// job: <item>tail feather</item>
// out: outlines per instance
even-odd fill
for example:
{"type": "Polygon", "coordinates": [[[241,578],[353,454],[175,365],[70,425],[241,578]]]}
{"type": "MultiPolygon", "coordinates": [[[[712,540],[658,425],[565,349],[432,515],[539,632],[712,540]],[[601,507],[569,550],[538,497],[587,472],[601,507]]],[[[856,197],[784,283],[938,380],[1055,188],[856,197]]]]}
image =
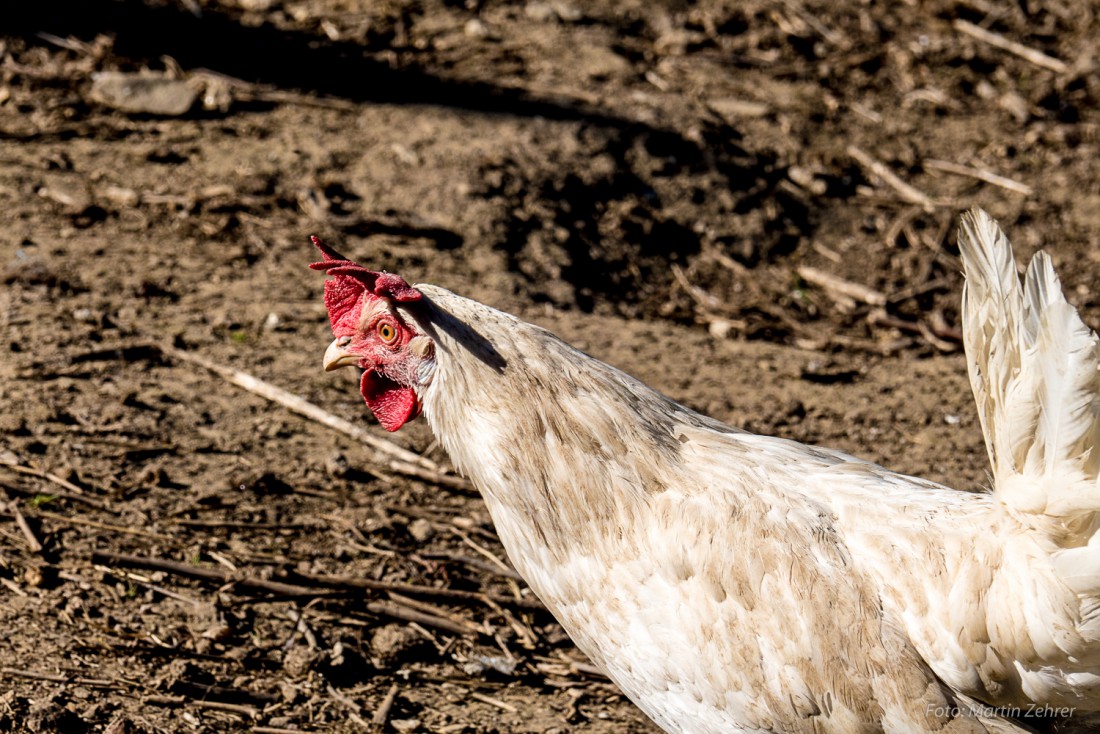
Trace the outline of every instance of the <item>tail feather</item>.
{"type": "Polygon", "coordinates": [[[1018,392],[1019,384],[1013,379],[1020,371],[1021,352],[1018,348],[1023,299],[1020,283],[1009,243],[995,222],[979,209],[963,214],[958,238],[965,276],[962,300],[964,346],[967,355],[970,379],[991,465],[996,477],[1001,466],[1015,466],[1021,457],[1018,452],[1021,440],[1010,435],[1013,431],[1026,435],[1030,433],[1028,426],[1033,410],[1016,396],[1009,400],[1008,392],[1018,392]],[[1002,413],[1010,406],[1017,414],[1010,420],[1002,413]]]}
{"type": "Polygon", "coordinates": [[[1009,508],[1017,512],[1047,515],[1091,534],[1097,524],[1084,516],[1100,512],[1100,342],[1065,298],[1048,256],[1040,252],[1030,263],[1022,288],[1009,243],[1000,228],[984,211],[974,209],[963,216],[958,239],[966,278],[963,303],[964,339],[971,382],[994,475],[994,489],[1009,508]]]}

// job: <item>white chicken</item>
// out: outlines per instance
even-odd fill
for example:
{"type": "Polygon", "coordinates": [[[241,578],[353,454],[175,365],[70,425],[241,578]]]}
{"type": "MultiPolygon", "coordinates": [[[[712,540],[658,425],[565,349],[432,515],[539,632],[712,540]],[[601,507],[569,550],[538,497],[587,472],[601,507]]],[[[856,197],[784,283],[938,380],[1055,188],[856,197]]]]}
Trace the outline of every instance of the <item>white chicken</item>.
{"type": "Polygon", "coordinates": [[[310,266],[333,275],[324,290],[335,339],[324,356],[324,369],[360,365],[362,395],[383,426],[392,432],[422,412],[455,463],[479,488],[513,564],[582,650],[659,726],[669,733],[1025,731],[1037,712],[1070,719],[1100,710],[1100,456],[1099,343],[1065,299],[1047,256],[1036,255],[1021,287],[1008,241],[984,211],[965,214],[959,237],[966,277],[963,305],[966,354],[995,480],[992,492],[963,493],[833,451],[751,434],[695,413],[539,328],[434,285],[411,286],[398,276],[366,270],[315,240],[325,259],[310,266]]]}

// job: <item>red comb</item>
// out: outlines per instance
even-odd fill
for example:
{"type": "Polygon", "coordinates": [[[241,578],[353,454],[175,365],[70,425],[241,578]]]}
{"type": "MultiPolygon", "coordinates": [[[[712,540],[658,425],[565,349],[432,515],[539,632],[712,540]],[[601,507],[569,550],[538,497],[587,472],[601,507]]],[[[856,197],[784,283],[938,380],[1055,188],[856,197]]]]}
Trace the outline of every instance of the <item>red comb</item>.
{"type": "Polygon", "coordinates": [[[395,274],[370,270],[344,257],[315,236],[310,239],[322,252],[323,260],[309,264],[310,269],[326,271],[329,275],[337,276],[337,282],[343,281],[344,285],[340,290],[345,290],[352,285],[343,278],[355,280],[354,288],[358,291],[366,290],[376,296],[389,298],[395,301],[404,302],[416,301],[422,298],[421,292],[409,285],[405,279],[395,274]]]}

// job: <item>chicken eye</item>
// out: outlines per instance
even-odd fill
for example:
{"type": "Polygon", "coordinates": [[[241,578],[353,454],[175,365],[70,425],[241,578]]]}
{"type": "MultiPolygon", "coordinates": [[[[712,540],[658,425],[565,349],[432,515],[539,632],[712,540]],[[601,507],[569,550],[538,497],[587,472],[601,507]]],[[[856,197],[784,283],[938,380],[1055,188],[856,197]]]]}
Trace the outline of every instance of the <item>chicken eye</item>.
{"type": "Polygon", "coordinates": [[[377,332],[380,338],[387,343],[391,343],[397,338],[397,332],[394,326],[391,324],[384,322],[378,325],[377,332]]]}

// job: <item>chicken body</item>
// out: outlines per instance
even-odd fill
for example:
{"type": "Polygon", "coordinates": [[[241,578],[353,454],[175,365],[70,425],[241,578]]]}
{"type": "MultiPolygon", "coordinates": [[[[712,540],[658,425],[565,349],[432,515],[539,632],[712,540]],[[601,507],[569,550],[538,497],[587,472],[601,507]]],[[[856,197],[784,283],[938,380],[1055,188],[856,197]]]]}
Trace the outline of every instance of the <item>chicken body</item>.
{"type": "MultiPolygon", "coordinates": [[[[1006,716],[1026,717],[1034,706],[1070,707],[1078,714],[1100,709],[1100,647],[1097,643],[1097,603],[1086,561],[1061,562],[1062,551],[1088,549],[1097,521],[1086,509],[1059,515],[1006,501],[1003,493],[965,493],[899,474],[841,453],[744,432],[693,412],[530,324],[435,286],[416,285],[423,298],[406,304],[381,298],[369,308],[387,310],[419,338],[431,340],[414,369],[378,367],[379,373],[416,391],[419,407],[456,464],[481,491],[511,561],[581,649],[649,716],[669,733],[1020,731],[1006,716]]],[[[1005,378],[986,368],[976,388],[1005,378]]],[[[988,300],[988,287],[970,300],[988,300]]]]}
{"type": "MultiPolygon", "coordinates": [[[[419,286],[436,312],[421,324],[428,334],[439,321],[477,324],[478,334],[492,334],[493,358],[481,358],[463,334],[436,330],[436,375],[422,395],[425,416],[456,464],[480,488],[511,561],[583,651],[666,731],[699,734],[738,731],[938,731],[960,707],[951,690],[1002,703],[980,680],[1017,672],[989,653],[985,596],[1002,561],[996,504],[990,496],[957,492],[822,449],[734,430],[678,405],[620,372],[569,347],[546,332],[433,286],[419,286]],[[959,578],[973,581],[961,600],[951,594],[959,578]]],[[[1009,594],[1014,613],[1029,596],[1009,594]]]]}

